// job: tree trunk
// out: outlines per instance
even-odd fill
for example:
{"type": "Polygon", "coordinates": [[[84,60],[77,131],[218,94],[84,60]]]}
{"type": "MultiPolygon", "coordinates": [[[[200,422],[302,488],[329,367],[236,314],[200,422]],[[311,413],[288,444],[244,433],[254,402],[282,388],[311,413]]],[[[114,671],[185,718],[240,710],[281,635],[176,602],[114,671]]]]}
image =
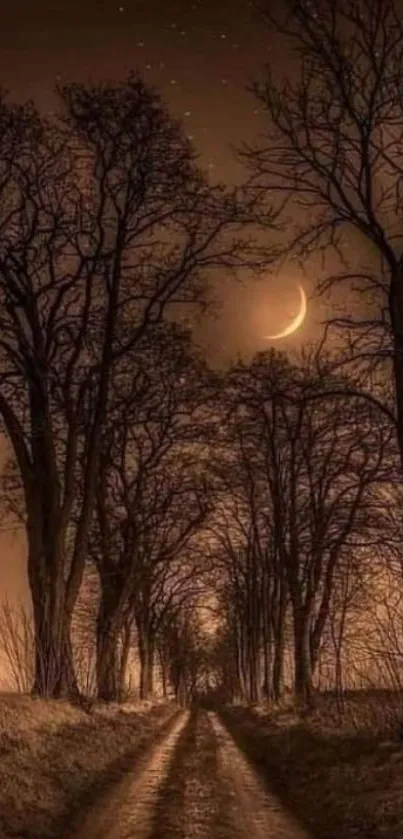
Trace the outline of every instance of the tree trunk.
{"type": "Polygon", "coordinates": [[[235,667],[237,679],[237,693],[239,698],[242,699],[246,697],[246,677],[244,659],[244,630],[242,627],[240,622],[236,622],[234,626],[235,652],[236,656],[235,661],[235,667]]]}
{"type": "Polygon", "coordinates": [[[272,644],[272,640],[266,637],[263,642],[263,672],[262,693],[265,698],[269,699],[273,699],[273,683],[272,676],[273,672],[272,665],[272,655],[273,649],[272,644]]]}
{"type": "Polygon", "coordinates": [[[312,676],[310,650],[310,613],[302,610],[294,614],[294,662],[295,672],[294,691],[297,702],[303,705],[310,705],[312,698],[312,676]]]}
{"type": "Polygon", "coordinates": [[[252,605],[249,611],[247,633],[247,665],[249,680],[248,678],[249,701],[255,703],[259,701],[260,695],[260,684],[261,680],[260,675],[260,624],[259,617],[252,605]]]}
{"type": "Polygon", "coordinates": [[[279,596],[276,611],[274,636],[275,634],[274,649],[273,672],[273,698],[278,702],[281,698],[283,678],[285,643],[285,623],[287,611],[287,595],[286,580],[282,578],[279,588],[279,596]]]}
{"type": "Polygon", "coordinates": [[[166,666],[164,661],[162,659],[161,664],[161,675],[162,685],[163,699],[167,699],[168,695],[167,684],[167,679],[166,666]]]}
{"type": "Polygon", "coordinates": [[[256,648],[255,638],[253,637],[249,639],[248,662],[249,684],[249,699],[253,704],[259,701],[260,688],[259,681],[259,660],[258,651],[256,648]]]}
{"type": "Polygon", "coordinates": [[[155,640],[152,632],[149,630],[148,634],[147,655],[148,659],[147,666],[147,697],[152,696],[154,691],[154,666],[155,644],[155,640]]]}
{"type": "Polygon", "coordinates": [[[131,627],[130,622],[126,621],[122,631],[122,645],[119,672],[119,701],[123,701],[126,694],[126,676],[131,643],[131,627]]]}
{"type": "Polygon", "coordinates": [[[166,651],[164,647],[164,643],[160,638],[157,648],[158,657],[160,668],[161,678],[162,684],[163,698],[166,699],[168,695],[168,674],[169,664],[167,658],[166,651]]]}
{"type": "Polygon", "coordinates": [[[60,674],[55,687],[55,697],[67,699],[74,701],[80,697],[80,692],[75,672],[73,650],[71,638],[71,619],[65,611],[63,621],[62,638],[61,661],[60,674]]]}
{"type": "Polygon", "coordinates": [[[266,584],[265,598],[262,607],[262,634],[263,656],[263,671],[262,694],[268,699],[272,699],[273,695],[273,633],[269,613],[269,601],[270,589],[269,584],[266,584]]]}
{"type": "Polygon", "coordinates": [[[181,707],[185,707],[187,702],[187,693],[185,679],[182,673],[179,679],[177,691],[177,701],[181,707]]]}
{"type": "Polygon", "coordinates": [[[399,449],[401,470],[403,471],[403,282],[403,261],[400,261],[398,267],[393,273],[390,284],[389,293],[389,310],[392,328],[393,338],[393,373],[397,422],[396,426],[397,430],[397,440],[399,449]]]}
{"type": "Polygon", "coordinates": [[[246,639],[245,637],[246,631],[244,626],[240,626],[240,630],[239,653],[239,667],[240,671],[241,681],[242,698],[247,699],[248,697],[248,681],[247,660],[246,639]]]}
{"type": "Polygon", "coordinates": [[[74,670],[73,655],[70,635],[71,619],[66,609],[66,588],[63,575],[64,570],[61,558],[55,555],[55,546],[50,545],[47,552],[40,547],[41,543],[37,533],[28,527],[29,552],[28,557],[28,575],[32,600],[35,645],[34,678],[32,689],[34,695],[49,698],[76,698],[79,693],[74,670]]]}
{"type": "Polygon", "coordinates": [[[110,702],[111,701],[117,701],[119,697],[119,674],[118,647],[119,629],[117,626],[102,624],[97,628],[96,663],[97,695],[99,700],[110,702]]]}
{"type": "Polygon", "coordinates": [[[150,641],[148,627],[141,621],[137,622],[138,634],[138,642],[140,669],[140,676],[139,693],[140,699],[144,700],[149,697],[150,687],[152,690],[152,675],[149,671],[153,661],[153,651],[150,651],[150,641]]]}
{"type": "Polygon", "coordinates": [[[273,697],[276,702],[280,700],[282,692],[283,678],[285,643],[285,637],[284,626],[280,626],[276,639],[274,650],[273,671],[273,697]]]}
{"type": "Polygon", "coordinates": [[[120,682],[119,661],[119,641],[122,628],[123,618],[121,606],[121,598],[118,590],[114,591],[113,580],[109,579],[106,584],[101,580],[102,587],[101,598],[97,619],[96,656],[96,668],[97,694],[99,699],[105,701],[117,701],[119,697],[120,682]]]}

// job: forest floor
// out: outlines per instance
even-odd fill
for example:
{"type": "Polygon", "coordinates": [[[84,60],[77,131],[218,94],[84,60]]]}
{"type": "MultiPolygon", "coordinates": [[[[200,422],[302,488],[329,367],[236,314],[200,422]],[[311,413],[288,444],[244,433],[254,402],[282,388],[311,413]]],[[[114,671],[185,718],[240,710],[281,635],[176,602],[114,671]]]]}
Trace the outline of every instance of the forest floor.
{"type": "Polygon", "coordinates": [[[283,804],[301,824],[313,839],[351,839],[358,837],[369,839],[400,839],[403,835],[403,812],[402,789],[403,767],[403,713],[402,696],[385,691],[361,691],[346,695],[343,710],[339,708],[334,697],[325,695],[318,698],[316,710],[300,716],[290,707],[277,708],[261,705],[251,707],[233,706],[223,711],[223,719],[239,746],[254,764],[270,789],[276,793],[283,804]]]}
{"type": "Polygon", "coordinates": [[[97,705],[88,713],[66,702],[34,699],[28,696],[8,694],[0,696],[0,839],[51,839],[62,836],[75,819],[75,813],[112,786],[115,780],[146,753],[152,744],[164,737],[180,711],[173,703],[137,703],[111,706],[97,705]]]}

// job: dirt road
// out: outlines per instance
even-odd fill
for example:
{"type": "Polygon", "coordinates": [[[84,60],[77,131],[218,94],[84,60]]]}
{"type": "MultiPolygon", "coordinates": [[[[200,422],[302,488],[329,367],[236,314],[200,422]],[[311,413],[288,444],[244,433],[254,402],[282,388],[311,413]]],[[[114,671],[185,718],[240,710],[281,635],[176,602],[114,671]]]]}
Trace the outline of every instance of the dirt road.
{"type": "Polygon", "coordinates": [[[202,711],[191,712],[186,711],[178,717],[163,742],[154,748],[133,771],[126,773],[118,785],[83,817],[80,827],[69,839],[167,839],[252,839],[305,839],[309,838],[280,806],[278,801],[265,788],[257,775],[215,713],[202,711]]]}

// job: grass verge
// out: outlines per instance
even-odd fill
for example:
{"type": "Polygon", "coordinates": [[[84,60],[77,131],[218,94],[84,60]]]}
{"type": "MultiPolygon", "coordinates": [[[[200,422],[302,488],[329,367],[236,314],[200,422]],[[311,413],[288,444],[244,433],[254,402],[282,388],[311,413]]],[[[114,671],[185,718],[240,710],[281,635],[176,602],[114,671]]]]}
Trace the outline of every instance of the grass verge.
{"type": "Polygon", "coordinates": [[[95,706],[90,715],[64,701],[48,701],[19,696],[0,697],[0,839],[60,839],[73,825],[83,807],[88,806],[109,785],[119,778],[122,772],[167,730],[178,710],[173,703],[95,706]]]}
{"type": "Polygon", "coordinates": [[[307,830],[314,839],[356,839],[361,836],[367,839],[401,839],[403,832],[402,778],[403,774],[403,744],[397,736],[398,729],[390,723],[395,717],[396,697],[384,694],[377,696],[372,693],[347,697],[343,717],[338,713],[331,698],[324,698],[313,713],[300,718],[290,710],[283,713],[267,708],[228,707],[222,710],[222,717],[240,747],[255,765],[271,789],[307,830]]]}

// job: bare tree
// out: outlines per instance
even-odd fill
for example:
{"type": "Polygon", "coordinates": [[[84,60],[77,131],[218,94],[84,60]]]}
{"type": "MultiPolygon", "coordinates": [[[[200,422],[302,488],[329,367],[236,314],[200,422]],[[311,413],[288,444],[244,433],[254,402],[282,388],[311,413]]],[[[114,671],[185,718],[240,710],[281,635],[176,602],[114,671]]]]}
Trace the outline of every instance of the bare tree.
{"type": "Polygon", "coordinates": [[[111,415],[110,434],[106,430],[101,465],[101,481],[99,487],[90,550],[98,571],[101,585],[101,599],[98,617],[98,692],[103,699],[111,698],[116,692],[116,658],[117,642],[127,615],[135,618],[140,655],[140,692],[143,699],[152,689],[152,680],[155,636],[161,616],[161,605],[182,586],[182,578],[194,577],[193,563],[189,559],[191,539],[203,523],[208,511],[208,501],[202,467],[198,454],[198,412],[203,400],[204,365],[193,355],[188,335],[173,325],[163,324],[130,360],[130,376],[115,384],[116,395],[120,387],[119,416],[111,415]],[[183,572],[178,574],[178,562],[183,572]]]}
{"type": "Polygon", "coordinates": [[[292,616],[296,696],[303,701],[311,698],[313,674],[318,660],[321,641],[328,618],[337,570],[346,553],[358,543],[370,544],[385,525],[380,487],[393,480],[393,450],[394,432],[372,405],[362,400],[311,400],[310,395],[326,388],[327,382],[315,378],[308,359],[294,368],[274,352],[259,355],[250,365],[239,366],[230,376],[229,414],[232,427],[237,429],[238,442],[236,462],[229,467],[244,471],[235,501],[234,491],[217,519],[216,536],[226,557],[236,621],[232,631],[241,633],[240,671],[244,681],[246,674],[255,674],[247,694],[253,700],[258,697],[256,684],[259,670],[261,637],[270,642],[262,617],[268,608],[273,615],[275,600],[265,596],[265,570],[273,590],[275,577],[278,585],[284,572],[292,616]]]}
{"type": "Polygon", "coordinates": [[[191,598],[179,608],[172,608],[167,611],[165,622],[158,642],[163,645],[165,661],[169,680],[176,701],[183,705],[189,705],[199,690],[209,668],[209,660],[205,637],[202,633],[195,601],[191,598]]]}
{"type": "Polygon", "coordinates": [[[294,75],[283,82],[275,81],[275,68],[267,67],[263,80],[251,86],[267,112],[270,122],[265,143],[242,149],[241,156],[251,167],[253,185],[278,194],[288,205],[292,201],[298,213],[293,219],[295,234],[287,247],[302,260],[319,249],[340,261],[340,268],[318,284],[318,292],[334,288],[348,288],[349,309],[331,321],[348,334],[349,355],[366,367],[369,387],[360,394],[376,401],[375,385],[383,378],[386,364],[395,387],[392,402],[380,400],[396,431],[403,465],[403,307],[401,208],[402,167],[401,148],[403,121],[401,81],[403,66],[403,25],[399,5],[393,0],[287,0],[274,15],[265,1],[257,3],[262,18],[294,55],[294,75]],[[368,374],[375,366],[382,366],[377,378],[368,374]],[[359,306],[356,312],[354,293],[358,294],[359,306]],[[357,248],[349,248],[348,236],[357,248]],[[356,262],[361,248],[362,258],[356,262]]]}
{"type": "Polygon", "coordinates": [[[219,266],[263,265],[268,255],[245,239],[249,208],[238,192],[208,185],[196,167],[195,156],[179,125],[170,118],[157,95],[133,74],[120,85],[73,85],[58,88],[62,111],[52,122],[41,118],[33,106],[13,106],[0,99],[0,170],[1,174],[0,251],[0,413],[16,459],[23,487],[28,547],[28,574],[33,604],[36,652],[34,690],[42,695],[76,694],[70,633],[74,607],[83,577],[89,532],[98,482],[103,429],[110,406],[111,384],[119,362],[161,318],[168,304],[204,305],[208,271],[219,266]]]}
{"type": "MultiPolygon", "coordinates": [[[[267,697],[278,699],[281,691],[288,596],[288,584],[278,545],[272,506],[267,494],[261,456],[257,453],[260,443],[254,435],[253,423],[248,422],[244,412],[233,411],[229,422],[228,437],[231,441],[232,455],[230,461],[219,461],[214,471],[221,485],[223,504],[217,508],[214,536],[221,547],[221,555],[225,565],[231,564],[231,577],[238,593],[232,592],[235,601],[230,608],[234,610],[236,601],[243,614],[240,624],[233,613],[233,629],[239,640],[238,660],[241,667],[243,685],[249,684],[246,693],[252,701],[256,701],[261,691],[267,697]]],[[[238,398],[243,399],[238,391],[238,398]]]]}

